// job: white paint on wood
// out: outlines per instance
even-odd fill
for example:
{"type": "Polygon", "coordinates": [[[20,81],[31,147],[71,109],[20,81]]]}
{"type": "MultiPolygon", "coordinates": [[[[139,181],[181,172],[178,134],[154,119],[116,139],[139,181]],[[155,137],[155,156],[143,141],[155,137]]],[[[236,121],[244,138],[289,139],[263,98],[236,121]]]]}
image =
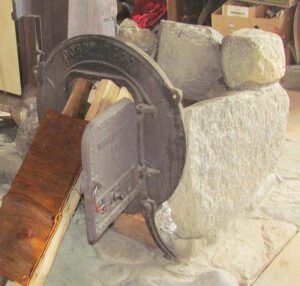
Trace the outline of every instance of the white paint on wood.
{"type": "Polygon", "coordinates": [[[15,23],[12,18],[13,6],[12,0],[0,0],[0,90],[15,94],[16,95],[21,95],[21,86],[19,66],[18,52],[17,43],[15,23]]]}
{"type": "Polygon", "coordinates": [[[69,12],[68,35],[69,38],[79,35],[88,34],[103,34],[111,36],[115,36],[115,32],[113,28],[114,23],[113,19],[115,19],[117,12],[117,4],[116,0],[69,0],[69,12]]]}

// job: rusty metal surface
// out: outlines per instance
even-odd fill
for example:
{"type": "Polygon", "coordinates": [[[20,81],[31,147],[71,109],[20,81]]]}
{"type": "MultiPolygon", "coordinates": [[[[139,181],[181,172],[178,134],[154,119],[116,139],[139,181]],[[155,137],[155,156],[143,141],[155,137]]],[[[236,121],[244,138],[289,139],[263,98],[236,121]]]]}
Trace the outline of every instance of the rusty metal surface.
{"type": "Polygon", "coordinates": [[[139,199],[134,200],[125,211],[132,213],[141,212],[143,208],[141,201],[149,198],[155,201],[158,206],[170,197],[177,186],[180,179],[185,161],[186,149],[185,136],[180,108],[180,92],[174,88],[164,73],[152,59],[137,49],[112,38],[96,35],[84,35],[63,42],[53,50],[46,62],[41,63],[36,71],[40,92],[37,102],[39,118],[43,118],[46,109],[50,108],[61,112],[67,102],[69,95],[70,84],[74,78],[83,77],[91,80],[110,79],[120,86],[125,86],[133,96],[135,105],[135,111],[137,115],[137,128],[138,160],[141,184],[139,186],[139,199]]]}
{"type": "Polygon", "coordinates": [[[87,122],[49,111],[46,115],[38,131],[8,194],[4,197],[0,213],[0,273],[12,280],[27,285],[48,243],[60,220],[61,212],[81,169],[81,138],[87,122]]]}
{"type": "Polygon", "coordinates": [[[84,195],[88,240],[93,243],[98,240],[100,236],[107,228],[133,200],[138,195],[138,158],[137,135],[137,121],[134,103],[127,99],[123,99],[96,117],[87,127],[84,133],[82,143],[82,158],[83,174],[82,187],[84,195]]]}

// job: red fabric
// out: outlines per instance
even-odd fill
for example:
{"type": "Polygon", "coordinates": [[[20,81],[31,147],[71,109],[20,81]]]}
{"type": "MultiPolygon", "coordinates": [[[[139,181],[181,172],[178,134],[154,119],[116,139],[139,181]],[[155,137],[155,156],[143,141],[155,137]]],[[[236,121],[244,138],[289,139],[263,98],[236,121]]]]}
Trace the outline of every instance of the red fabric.
{"type": "Polygon", "coordinates": [[[151,28],[153,27],[163,18],[167,11],[167,7],[166,3],[160,0],[150,0],[148,3],[138,9],[132,14],[131,18],[137,23],[140,28],[151,28]]]}

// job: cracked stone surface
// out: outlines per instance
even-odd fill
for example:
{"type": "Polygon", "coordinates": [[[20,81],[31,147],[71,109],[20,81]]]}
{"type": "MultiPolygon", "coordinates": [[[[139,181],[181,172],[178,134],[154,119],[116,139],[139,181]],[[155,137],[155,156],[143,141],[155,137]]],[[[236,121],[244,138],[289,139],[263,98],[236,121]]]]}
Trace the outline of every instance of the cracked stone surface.
{"type": "Polygon", "coordinates": [[[180,183],[174,193],[168,201],[172,212],[171,216],[177,227],[175,234],[180,238],[191,239],[203,238],[211,239],[216,236],[221,229],[227,226],[229,222],[242,212],[254,199],[257,192],[270,173],[274,171],[283,147],[289,103],[287,94],[278,83],[256,91],[227,92],[226,96],[207,101],[203,101],[186,108],[184,112],[184,122],[187,139],[187,154],[186,163],[180,183]]]}

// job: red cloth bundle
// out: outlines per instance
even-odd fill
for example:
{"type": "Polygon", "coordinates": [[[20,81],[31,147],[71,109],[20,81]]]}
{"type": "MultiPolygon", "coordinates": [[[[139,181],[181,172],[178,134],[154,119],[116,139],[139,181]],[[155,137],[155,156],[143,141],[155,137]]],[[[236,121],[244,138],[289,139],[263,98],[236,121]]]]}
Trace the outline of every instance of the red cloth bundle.
{"type": "Polygon", "coordinates": [[[131,18],[137,23],[140,28],[151,28],[155,26],[165,15],[167,11],[167,6],[165,2],[160,0],[150,0],[149,2],[141,7],[141,6],[132,14],[131,18]]]}

